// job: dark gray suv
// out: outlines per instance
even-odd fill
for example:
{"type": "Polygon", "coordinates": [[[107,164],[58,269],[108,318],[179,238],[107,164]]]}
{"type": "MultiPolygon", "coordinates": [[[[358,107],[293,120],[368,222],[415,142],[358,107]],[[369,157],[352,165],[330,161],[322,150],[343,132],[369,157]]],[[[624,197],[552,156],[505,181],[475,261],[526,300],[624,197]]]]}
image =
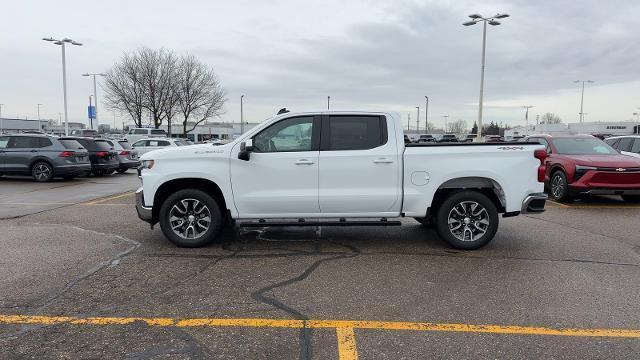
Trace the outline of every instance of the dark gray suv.
{"type": "Polygon", "coordinates": [[[0,136],[0,175],[31,175],[35,181],[44,182],[49,181],[55,177],[60,177],[68,179],[91,172],[91,165],[87,151],[81,144],[74,140],[62,139],[41,135],[29,134],[17,134],[0,136]]]}

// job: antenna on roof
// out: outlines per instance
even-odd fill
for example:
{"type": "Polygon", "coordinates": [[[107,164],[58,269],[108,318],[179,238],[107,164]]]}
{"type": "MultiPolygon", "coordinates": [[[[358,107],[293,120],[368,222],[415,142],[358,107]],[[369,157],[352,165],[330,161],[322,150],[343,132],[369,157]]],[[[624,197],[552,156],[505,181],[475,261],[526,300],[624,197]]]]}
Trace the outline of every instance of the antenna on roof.
{"type": "Polygon", "coordinates": [[[277,115],[278,115],[290,112],[288,109],[284,108],[280,109],[277,113],[277,115]]]}

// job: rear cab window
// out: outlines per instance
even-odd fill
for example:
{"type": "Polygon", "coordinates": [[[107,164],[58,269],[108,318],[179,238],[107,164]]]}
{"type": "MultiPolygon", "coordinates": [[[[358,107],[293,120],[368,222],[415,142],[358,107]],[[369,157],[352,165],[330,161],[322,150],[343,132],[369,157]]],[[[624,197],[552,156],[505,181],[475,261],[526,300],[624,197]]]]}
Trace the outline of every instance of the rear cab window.
{"type": "Polygon", "coordinates": [[[338,150],[363,150],[372,149],[380,146],[386,144],[388,140],[386,118],[383,116],[373,116],[365,115],[361,116],[347,115],[333,115],[323,119],[322,133],[321,138],[321,150],[327,151],[338,150]]]}

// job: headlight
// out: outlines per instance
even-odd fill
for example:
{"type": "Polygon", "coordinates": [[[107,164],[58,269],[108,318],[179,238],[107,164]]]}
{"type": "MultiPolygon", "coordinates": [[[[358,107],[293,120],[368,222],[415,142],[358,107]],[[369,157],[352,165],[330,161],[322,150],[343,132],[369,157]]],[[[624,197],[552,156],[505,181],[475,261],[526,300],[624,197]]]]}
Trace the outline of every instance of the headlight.
{"type": "Polygon", "coordinates": [[[141,169],[150,169],[154,166],[155,162],[154,160],[142,160],[140,165],[141,169]]]}
{"type": "Polygon", "coordinates": [[[589,170],[597,170],[597,168],[596,167],[588,166],[576,165],[576,171],[581,172],[585,172],[589,170]]]}

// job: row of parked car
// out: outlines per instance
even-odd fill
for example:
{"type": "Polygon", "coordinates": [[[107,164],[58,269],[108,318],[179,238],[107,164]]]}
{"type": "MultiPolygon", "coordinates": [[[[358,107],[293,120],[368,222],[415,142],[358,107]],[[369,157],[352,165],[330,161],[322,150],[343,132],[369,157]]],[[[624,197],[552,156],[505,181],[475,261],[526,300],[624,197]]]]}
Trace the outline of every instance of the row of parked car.
{"type": "Polygon", "coordinates": [[[71,179],[76,177],[89,175],[102,176],[116,172],[123,173],[129,169],[139,167],[138,152],[127,141],[84,137],[53,137],[45,135],[31,134],[13,134],[0,136],[0,175],[31,175],[35,181],[44,182],[57,178],[71,179]]]}

